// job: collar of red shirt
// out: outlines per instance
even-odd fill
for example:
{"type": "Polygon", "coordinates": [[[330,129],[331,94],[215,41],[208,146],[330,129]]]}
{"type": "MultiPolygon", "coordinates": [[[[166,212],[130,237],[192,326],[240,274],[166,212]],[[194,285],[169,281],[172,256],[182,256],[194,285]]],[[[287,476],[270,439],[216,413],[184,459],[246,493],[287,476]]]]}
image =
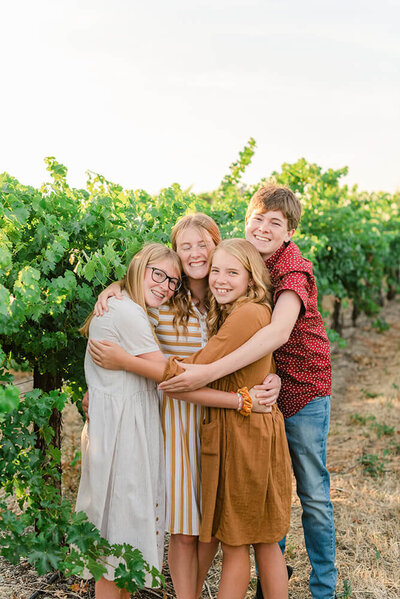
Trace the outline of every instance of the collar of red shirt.
{"type": "Polygon", "coordinates": [[[265,261],[265,263],[269,271],[271,272],[277,262],[284,251],[289,245],[291,241],[287,242],[284,242],[280,248],[271,256],[265,261]]]}

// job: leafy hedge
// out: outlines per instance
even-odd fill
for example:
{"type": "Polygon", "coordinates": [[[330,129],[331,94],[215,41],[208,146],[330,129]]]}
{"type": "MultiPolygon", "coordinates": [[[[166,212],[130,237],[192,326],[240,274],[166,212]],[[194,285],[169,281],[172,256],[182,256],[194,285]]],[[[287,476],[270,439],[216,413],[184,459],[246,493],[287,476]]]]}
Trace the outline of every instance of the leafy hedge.
{"type": "MultiPolygon", "coordinates": [[[[38,189],[23,185],[7,173],[0,176],[0,364],[0,410],[1,414],[0,479],[5,493],[0,505],[0,553],[12,562],[24,556],[42,573],[52,569],[78,574],[87,566],[97,578],[103,573],[101,563],[111,554],[125,554],[126,566],[120,566],[120,584],[133,591],[142,585],[146,566],[138,552],[126,547],[110,546],[81,514],[74,514],[72,506],[61,495],[60,476],[60,412],[66,400],[79,401],[84,390],[83,361],[85,341],[77,331],[92,307],[98,293],[107,283],[122,276],[133,253],[146,241],[169,242],[171,228],[178,218],[189,211],[202,211],[211,215],[220,226],[223,237],[243,236],[247,201],[263,181],[251,186],[242,185],[242,176],[255,151],[255,141],[251,139],[214,192],[196,195],[175,184],[153,197],[143,190],[126,190],[97,174],[89,173],[85,189],[71,189],[67,182],[67,169],[53,158],[46,159],[52,181],[38,189]],[[34,389],[21,401],[7,369],[12,361],[34,372],[34,389]],[[18,513],[7,510],[6,499],[16,496],[20,509],[18,513]]],[[[359,313],[377,314],[384,294],[393,297],[399,291],[400,253],[400,194],[366,193],[340,183],[348,169],[327,170],[301,159],[294,164],[283,164],[281,171],[271,175],[277,182],[289,185],[300,197],[304,209],[300,228],[293,239],[313,262],[320,294],[335,296],[334,329],[340,331],[340,308],[344,300],[352,299],[354,323],[359,313]]]]}

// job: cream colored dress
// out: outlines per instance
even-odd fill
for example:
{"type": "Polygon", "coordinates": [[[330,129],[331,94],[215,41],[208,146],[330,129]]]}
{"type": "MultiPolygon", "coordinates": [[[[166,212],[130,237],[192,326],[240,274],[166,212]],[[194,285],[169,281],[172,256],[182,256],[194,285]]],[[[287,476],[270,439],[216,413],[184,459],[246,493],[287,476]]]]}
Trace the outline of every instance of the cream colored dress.
{"type": "MultiPolygon", "coordinates": [[[[165,498],[165,475],[162,432],[159,415],[159,400],[154,382],[129,372],[103,369],[94,364],[87,351],[85,361],[85,374],[90,397],[89,420],[85,425],[82,435],[82,468],[76,510],[85,512],[90,520],[110,543],[127,543],[141,550],[147,561],[161,572],[163,556],[165,498]]],[[[131,354],[138,355],[159,350],[145,312],[123,292],[123,301],[112,298],[108,301],[109,311],[100,318],[94,318],[90,325],[90,338],[98,340],[105,339],[118,343],[131,354]]],[[[118,561],[114,561],[105,577],[112,580],[118,561]]],[[[147,578],[146,584],[151,586],[151,579],[147,578]]]]}

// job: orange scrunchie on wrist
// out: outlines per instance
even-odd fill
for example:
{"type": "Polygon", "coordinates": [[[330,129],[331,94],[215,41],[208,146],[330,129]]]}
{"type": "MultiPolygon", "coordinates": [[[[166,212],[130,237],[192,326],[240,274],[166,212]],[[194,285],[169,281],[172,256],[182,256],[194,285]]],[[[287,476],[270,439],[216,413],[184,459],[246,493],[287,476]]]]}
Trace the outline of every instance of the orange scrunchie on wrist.
{"type": "Polygon", "coordinates": [[[247,387],[244,387],[237,390],[237,392],[242,398],[243,402],[243,404],[238,412],[244,416],[249,416],[252,410],[252,399],[250,395],[247,387]]]}

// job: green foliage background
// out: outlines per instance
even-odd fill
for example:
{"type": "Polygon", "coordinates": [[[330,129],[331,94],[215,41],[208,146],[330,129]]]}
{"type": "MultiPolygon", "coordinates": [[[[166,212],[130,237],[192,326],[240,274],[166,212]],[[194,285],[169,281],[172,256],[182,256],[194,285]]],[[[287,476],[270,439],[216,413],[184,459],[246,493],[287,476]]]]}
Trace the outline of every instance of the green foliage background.
{"type": "MultiPolygon", "coordinates": [[[[58,427],[54,420],[67,399],[79,401],[84,390],[83,359],[86,341],[77,333],[101,289],[113,280],[121,278],[132,255],[147,241],[169,242],[171,228],[178,218],[188,212],[201,211],[210,214],[219,225],[223,237],[243,236],[245,211],[251,195],[267,178],[251,186],[242,184],[242,177],[255,152],[255,141],[251,138],[215,191],[197,195],[174,184],[153,197],[143,190],[127,190],[90,171],[85,189],[70,189],[67,180],[67,168],[52,158],[45,159],[52,180],[38,189],[24,185],[8,174],[0,175],[0,315],[0,411],[1,415],[0,478],[6,496],[16,495],[21,512],[16,514],[7,510],[6,498],[0,504],[0,552],[12,562],[15,555],[28,558],[40,573],[53,569],[79,574],[85,565],[98,578],[104,570],[100,565],[110,554],[125,555],[125,563],[120,572],[120,584],[132,591],[141,586],[147,566],[138,553],[127,547],[110,547],[82,515],[75,515],[71,506],[60,494],[60,457],[58,427]],[[35,389],[21,401],[8,370],[10,363],[34,371],[35,389]]],[[[295,164],[284,164],[279,172],[271,173],[268,178],[290,186],[302,201],[303,213],[300,227],[294,238],[305,256],[312,260],[320,295],[333,295],[335,299],[332,338],[340,332],[340,306],[349,298],[353,303],[353,321],[362,311],[369,315],[378,313],[384,294],[393,297],[399,291],[400,255],[400,196],[386,193],[368,193],[341,184],[347,168],[326,170],[301,158],[295,164]]]]}

